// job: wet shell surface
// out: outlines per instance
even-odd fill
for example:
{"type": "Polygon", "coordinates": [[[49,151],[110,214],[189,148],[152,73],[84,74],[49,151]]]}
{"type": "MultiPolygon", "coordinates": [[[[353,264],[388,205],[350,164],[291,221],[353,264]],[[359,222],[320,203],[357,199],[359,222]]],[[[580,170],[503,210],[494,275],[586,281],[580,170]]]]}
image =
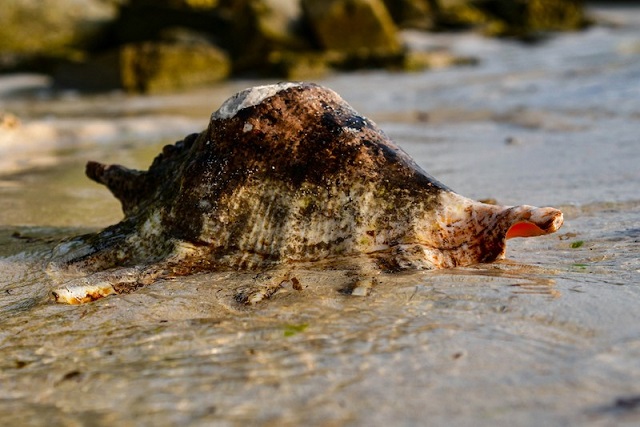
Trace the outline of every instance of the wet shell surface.
{"type": "Polygon", "coordinates": [[[349,259],[366,257],[375,271],[396,271],[406,269],[440,269],[490,262],[504,257],[507,238],[551,234],[563,224],[562,213],[556,209],[525,206],[506,207],[480,203],[458,195],[425,172],[371,121],[360,115],[332,90],[307,83],[283,83],[246,89],[229,98],[212,116],[207,130],[165,147],[147,171],[130,170],[122,166],[88,162],[86,173],[92,179],[107,186],[122,204],[124,220],[98,233],[73,239],[58,246],[48,270],[61,285],[52,293],[57,302],[79,303],[118,293],[129,292],[159,279],[208,271],[241,270],[264,271],[278,267],[332,261],[348,264],[349,259]]]}

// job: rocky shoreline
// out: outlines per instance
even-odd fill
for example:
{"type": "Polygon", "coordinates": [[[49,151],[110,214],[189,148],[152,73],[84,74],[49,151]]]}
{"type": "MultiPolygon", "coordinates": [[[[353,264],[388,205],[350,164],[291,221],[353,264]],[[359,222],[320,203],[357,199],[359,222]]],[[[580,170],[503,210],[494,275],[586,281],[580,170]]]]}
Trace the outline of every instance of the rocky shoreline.
{"type": "Polygon", "coordinates": [[[580,0],[184,0],[57,0],[35,1],[7,0],[0,21],[0,72],[31,71],[52,75],[56,86],[88,91],[121,90],[137,93],[167,92],[212,84],[233,77],[275,77],[292,80],[317,78],[331,71],[376,68],[395,70],[414,70],[469,62],[469,58],[461,58],[439,50],[417,51],[406,46],[401,35],[402,30],[434,31],[472,29],[488,35],[532,39],[544,32],[581,29],[589,23],[580,0]]]}

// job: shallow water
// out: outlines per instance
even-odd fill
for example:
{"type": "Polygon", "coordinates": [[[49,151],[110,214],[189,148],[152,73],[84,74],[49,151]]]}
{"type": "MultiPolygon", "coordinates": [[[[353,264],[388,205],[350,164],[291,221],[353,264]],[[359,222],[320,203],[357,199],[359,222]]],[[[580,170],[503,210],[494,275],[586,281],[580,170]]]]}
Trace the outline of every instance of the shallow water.
{"type": "Polygon", "coordinates": [[[28,157],[11,150],[2,153],[6,169],[0,180],[0,419],[3,425],[392,425],[594,425],[636,425],[640,423],[640,140],[640,15],[626,12],[606,15],[623,26],[595,28],[580,34],[561,35],[535,47],[482,39],[472,35],[444,36],[434,43],[452,43],[460,53],[481,56],[481,66],[414,74],[363,73],[335,76],[320,82],[336,90],[360,112],[372,118],[428,171],[463,195],[511,204],[555,205],[565,211],[566,225],[554,236],[509,241],[506,262],[444,271],[383,275],[367,297],[348,296],[340,291],[353,280],[347,271],[297,271],[303,291],[286,290],[254,308],[235,304],[234,291],[256,280],[255,275],[218,273],[160,282],[129,295],[112,297],[82,306],[55,305],[48,299],[52,284],[42,270],[53,245],[63,237],[93,231],[120,219],[119,206],[106,190],[83,178],[83,164],[88,158],[146,168],[161,146],[205,127],[208,116],[230,93],[253,82],[237,82],[193,94],[146,98],[118,95],[52,98],[4,94],[3,107],[19,115],[28,134],[41,145],[25,148],[28,157]]]}

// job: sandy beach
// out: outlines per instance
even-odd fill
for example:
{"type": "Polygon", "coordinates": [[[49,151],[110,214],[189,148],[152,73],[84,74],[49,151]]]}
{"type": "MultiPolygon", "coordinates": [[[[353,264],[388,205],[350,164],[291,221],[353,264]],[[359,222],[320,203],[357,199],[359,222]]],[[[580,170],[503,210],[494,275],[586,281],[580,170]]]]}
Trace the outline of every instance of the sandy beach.
{"type": "Polygon", "coordinates": [[[171,95],[138,96],[115,93],[92,95],[51,92],[48,79],[34,75],[0,76],[0,112],[12,114],[20,122],[0,128],[0,419],[3,425],[41,426],[298,425],[337,426],[634,426],[640,422],[640,87],[640,9],[620,7],[596,9],[602,24],[581,32],[557,35],[537,44],[488,39],[475,34],[436,35],[428,39],[407,32],[408,43],[446,45],[457,54],[479,58],[477,65],[414,73],[362,72],[332,75],[317,82],[335,90],[358,111],[373,120],[428,172],[463,196],[495,200],[500,203],[558,207],[565,213],[565,225],[558,233],[540,238],[510,240],[505,261],[459,269],[382,275],[368,297],[345,296],[339,289],[350,279],[345,271],[299,271],[304,290],[285,292],[258,306],[241,306],[233,300],[234,291],[256,279],[249,273],[212,273],[156,283],[131,294],[112,297],[82,306],[55,305],[49,296],[54,284],[43,270],[54,246],[62,238],[97,230],[119,221],[122,215],[117,201],[104,189],[82,176],[87,159],[145,169],[164,145],[205,128],[211,114],[234,91],[266,81],[234,81],[202,90],[171,95]]]}

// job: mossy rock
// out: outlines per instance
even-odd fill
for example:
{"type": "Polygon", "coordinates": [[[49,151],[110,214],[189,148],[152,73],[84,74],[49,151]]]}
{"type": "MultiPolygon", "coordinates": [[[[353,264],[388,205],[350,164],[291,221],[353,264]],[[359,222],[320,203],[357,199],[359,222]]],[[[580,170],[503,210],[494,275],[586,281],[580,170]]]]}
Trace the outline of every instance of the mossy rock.
{"type": "Polygon", "coordinates": [[[469,29],[477,27],[481,27],[489,25],[494,19],[473,1],[464,0],[444,2],[439,0],[437,11],[435,13],[435,29],[439,30],[464,29],[469,29]]]}
{"type": "Polygon", "coordinates": [[[0,71],[31,71],[48,73],[57,62],[77,57],[103,37],[111,21],[115,19],[117,12],[115,4],[101,0],[2,0],[0,11],[0,71]]]}
{"type": "Polygon", "coordinates": [[[250,12],[254,16],[257,33],[260,37],[266,40],[272,45],[276,45],[280,48],[297,49],[297,50],[309,48],[308,42],[302,38],[306,35],[305,32],[301,5],[299,0],[267,0],[255,1],[250,2],[250,12]]]}
{"type": "Polygon", "coordinates": [[[331,72],[332,66],[327,54],[323,52],[313,51],[300,52],[298,51],[274,51],[269,54],[267,60],[268,74],[272,75],[276,75],[288,80],[296,81],[313,80],[324,77],[331,72]]]}
{"type": "Polygon", "coordinates": [[[587,22],[585,14],[582,0],[529,0],[528,5],[528,25],[532,30],[559,31],[576,30],[584,27],[587,22]]]}
{"type": "Polygon", "coordinates": [[[490,35],[519,37],[527,39],[534,38],[541,33],[552,31],[573,31],[584,27],[587,23],[582,0],[520,0],[516,1],[498,0],[475,0],[482,7],[490,23],[486,28],[486,33],[490,35]]]}
{"type": "Polygon", "coordinates": [[[311,34],[303,19],[302,10],[299,0],[221,0],[220,13],[227,20],[228,32],[219,35],[220,43],[231,53],[234,63],[234,70],[238,73],[250,73],[262,75],[272,75],[273,56],[281,53],[289,59],[291,53],[299,52],[303,54],[312,51],[314,47],[311,42],[311,34]]]}
{"type": "Polygon", "coordinates": [[[29,55],[40,54],[52,55],[57,54],[65,54],[71,50],[85,47],[91,44],[94,39],[116,15],[116,8],[107,2],[96,0],[3,0],[0,15],[0,53],[29,55]]]}
{"type": "Polygon", "coordinates": [[[226,79],[230,72],[230,63],[225,52],[211,45],[172,44],[149,42],[124,46],[121,50],[122,72],[122,82],[125,90],[145,93],[170,91],[205,85],[226,79]]]}
{"type": "Polygon", "coordinates": [[[472,0],[468,1],[454,0],[439,0],[438,24],[441,28],[481,26],[486,34],[496,36],[509,36],[525,38],[529,38],[541,32],[556,31],[569,31],[583,28],[587,23],[582,0],[472,0]]]}
{"type": "Polygon", "coordinates": [[[96,91],[122,89],[128,92],[149,93],[167,92],[206,85],[226,79],[230,75],[231,65],[229,59],[225,52],[215,46],[202,44],[157,42],[144,42],[124,45],[117,49],[93,57],[86,61],[62,67],[56,75],[56,84],[60,87],[70,87],[83,90],[96,91]]]}
{"type": "Polygon", "coordinates": [[[384,3],[397,26],[401,28],[409,28],[425,30],[433,29],[436,22],[438,5],[436,0],[384,0],[384,3]]]}
{"type": "Polygon", "coordinates": [[[382,0],[302,0],[302,4],[305,15],[313,30],[319,46],[325,50],[353,53],[360,55],[369,51],[376,56],[383,54],[397,55],[402,49],[398,38],[397,29],[382,0]]]}
{"type": "Polygon", "coordinates": [[[132,0],[123,6],[119,19],[113,29],[119,43],[135,43],[144,41],[161,39],[163,33],[167,27],[179,26],[208,35],[210,39],[229,53],[233,62],[234,73],[244,73],[253,71],[257,74],[270,74],[270,56],[273,52],[290,51],[307,51],[312,49],[310,32],[303,21],[300,0],[132,0]]]}
{"type": "Polygon", "coordinates": [[[113,40],[113,45],[107,47],[114,47],[119,45],[161,39],[163,33],[167,28],[180,27],[207,34],[213,37],[219,33],[224,33],[229,31],[228,25],[225,20],[220,14],[218,1],[203,1],[199,2],[183,0],[131,0],[121,5],[118,19],[114,23],[112,28],[113,40]]]}

